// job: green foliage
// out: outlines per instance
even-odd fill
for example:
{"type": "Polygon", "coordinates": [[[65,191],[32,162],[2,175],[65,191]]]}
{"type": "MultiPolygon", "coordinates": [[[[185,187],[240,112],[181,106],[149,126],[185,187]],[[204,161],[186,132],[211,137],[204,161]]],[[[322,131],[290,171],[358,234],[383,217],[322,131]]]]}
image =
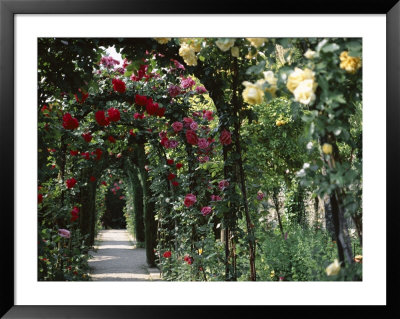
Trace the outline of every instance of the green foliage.
{"type": "Polygon", "coordinates": [[[287,240],[284,239],[273,231],[269,231],[264,233],[259,234],[260,238],[260,257],[258,265],[260,280],[267,280],[278,281],[280,277],[284,277],[284,281],[317,281],[326,279],[325,268],[336,258],[336,247],[327,234],[323,231],[316,231],[312,229],[305,229],[297,225],[292,225],[287,230],[287,240]]]}
{"type": "MultiPolygon", "coordinates": [[[[148,264],[160,266],[165,280],[195,281],[246,280],[255,279],[251,267],[255,256],[257,280],[277,280],[281,277],[295,281],[320,280],[351,280],[362,277],[359,265],[348,264],[336,277],[326,276],[325,269],[337,256],[336,248],[324,230],[310,228],[306,204],[316,196],[334,196],[348,221],[352,220],[361,235],[362,206],[362,69],[348,70],[340,64],[343,50],[356,59],[362,55],[361,39],[265,39],[258,44],[250,39],[173,39],[161,44],[153,39],[39,39],[38,181],[43,199],[38,208],[39,234],[39,280],[81,280],[87,270],[87,252],[98,230],[105,226],[126,227],[139,241],[145,241],[148,264]],[[300,94],[287,84],[295,68],[312,70],[312,89],[300,94]],[[125,69],[99,64],[104,48],[111,45],[126,58],[125,69]],[[174,122],[187,123],[189,118],[197,123],[196,135],[210,143],[205,149],[187,139],[188,126],[177,132],[171,127],[174,122]],[[136,102],[136,95],[151,97],[166,112],[161,116],[150,115],[146,107],[136,102]],[[111,108],[119,109],[121,119],[103,126],[96,121],[94,114],[111,108]],[[244,81],[253,83],[263,98],[261,103],[251,103],[243,95],[244,81]],[[66,112],[78,120],[79,126],[71,131],[62,125],[66,112]],[[275,205],[280,214],[281,229],[271,224],[271,210],[275,205]],[[187,56],[180,51],[183,41],[192,51],[196,63],[187,63],[187,56]],[[71,230],[72,238],[67,241],[56,233],[58,227],[71,230]],[[114,79],[124,80],[126,92],[117,92],[113,86],[114,79]],[[188,193],[196,195],[197,201],[189,208],[183,203],[188,193]],[[79,218],[76,222],[70,220],[72,207],[80,208],[79,218]],[[76,187],[68,188],[65,181],[73,176],[78,182],[76,187]],[[161,144],[164,137],[177,143],[173,148],[161,144]],[[273,71],[275,82],[262,78],[266,71],[273,71]],[[220,137],[224,131],[229,132],[229,142],[222,143],[220,137]],[[212,212],[204,217],[201,212],[203,207],[212,207],[212,212]],[[93,138],[89,143],[81,136],[89,131],[93,138]],[[190,77],[196,83],[187,87],[182,83],[190,77]],[[196,86],[205,86],[207,93],[198,93],[196,86]],[[218,184],[225,179],[230,185],[221,189],[218,184]],[[332,152],[323,149],[324,143],[332,146],[332,152]],[[212,120],[202,115],[212,110],[212,120]],[[132,117],[134,113],[147,115],[143,118],[132,117]],[[312,56],[304,57],[308,49],[313,50],[312,56]],[[287,239],[282,238],[283,229],[289,234],[287,239]],[[164,252],[171,252],[171,257],[165,257],[164,252]],[[310,92],[312,98],[304,102],[310,92]],[[179,170],[175,163],[183,163],[179,170]],[[111,221],[102,224],[109,216],[111,221]],[[119,186],[119,179],[126,181],[119,186]]],[[[353,240],[353,246],[360,254],[363,248],[353,240]]]]}
{"type": "Polygon", "coordinates": [[[39,228],[38,245],[38,281],[82,281],[89,280],[88,252],[89,248],[85,244],[85,238],[80,234],[79,230],[71,232],[71,236],[69,239],[59,236],[56,230],[47,228],[39,228]]]}

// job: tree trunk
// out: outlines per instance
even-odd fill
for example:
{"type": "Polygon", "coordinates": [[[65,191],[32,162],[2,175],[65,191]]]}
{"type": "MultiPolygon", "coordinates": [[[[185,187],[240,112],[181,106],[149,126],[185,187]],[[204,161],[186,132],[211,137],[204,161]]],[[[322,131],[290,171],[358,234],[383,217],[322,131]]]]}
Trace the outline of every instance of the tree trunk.
{"type": "MultiPolygon", "coordinates": [[[[255,253],[255,237],[253,229],[254,225],[252,224],[248,205],[246,185],[245,175],[243,167],[243,163],[241,146],[240,139],[240,115],[239,117],[240,104],[239,99],[237,95],[238,81],[238,62],[237,58],[233,58],[233,66],[232,101],[234,108],[236,117],[234,127],[234,133],[236,152],[238,156],[237,161],[238,167],[239,167],[240,185],[245,213],[246,223],[248,235],[249,252],[250,274],[251,281],[256,281],[255,253]]],[[[233,259],[235,258],[235,254],[233,254],[233,259]]]]}
{"type": "Polygon", "coordinates": [[[278,196],[279,192],[279,189],[274,188],[273,192],[273,196],[272,196],[275,208],[276,209],[279,226],[281,233],[281,234],[284,238],[284,232],[281,217],[280,213],[279,200],[278,196]]]}
{"type": "Polygon", "coordinates": [[[323,199],[324,207],[325,223],[326,229],[330,235],[332,240],[337,240],[337,238],[334,224],[333,220],[332,209],[331,200],[329,196],[327,195],[325,195],[323,199]]]}
{"type": "Polygon", "coordinates": [[[147,262],[150,267],[155,267],[155,254],[154,250],[156,246],[157,232],[157,224],[155,220],[155,205],[150,187],[150,183],[148,179],[148,173],[145,168],[146,162],[145,155],[144,144],[138,144],[137,153],[138,151],[138,160],[140,175],[140,179],[143,191],[144,222],[145,230],[145,236],[146,258],[147,262]]]}
{"type": "MultiPolygon", "coordinates": [[[[141,242],[145,242],[144,212],[143,205],[144,204],[143,199],[143,191],[139,176],[140,175],[138,167],[134,164],[129,164],[127,174],[129,178],[132,193],[133,197],[134,217],[135,223],[135,233],[136,241],[141,242]]],[[[134,152],[134,156],[136,157],[136,164],[137,162],[137,154],[138,153],[134,152]]]]}
{"type": "MultiPolygon", "coordinates": [[[[95,226],[96,218],[95,220],[96,204],[95,206],[96,198],[96,182],[88,182],[86,186],[80,187],[80,200],[81,206],[79,214],[79,227],[82,235],[88,235],[88,238],[86,240],[86,244],[91,247],[94,243],[95,231],[95,226]]],[[[81,176],[81,180],[88,180],[90,175],[88,171],[84,171],[84,172],[81,176]]]]}

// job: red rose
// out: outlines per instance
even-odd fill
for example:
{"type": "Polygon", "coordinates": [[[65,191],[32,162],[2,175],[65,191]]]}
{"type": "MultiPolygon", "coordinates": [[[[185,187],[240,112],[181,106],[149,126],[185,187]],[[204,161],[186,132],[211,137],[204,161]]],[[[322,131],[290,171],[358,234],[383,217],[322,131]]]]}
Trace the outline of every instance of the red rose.
{"type": "Polygon", "coordinates": [[[156,115],[158,111],[159,105],[158,107],[158,103],[153,103],[153,101],[151,98],[147,100],[146,107],[146,112],[150,115],[156,115]]]}
{"type": "Polygon", "coordinates": [[[157,116],[162,117],[164,116],[166,109],[167,108],[161,107],[163,108],[158,108],[157,112],[157,116]]]}
{"type": "Polygon", "coordinates": [[[167,159],[167,163],[168,165],[172,165],[174,162],[174,160],[172,159],[167,159]]]}
{"type": "Polygon", "coordinates": [[[143,119],[145,117],[144,114],[143,112],[143,114],[137,113],[135,113],[133,117],[135,118],[133,119],[143,119]]]}
{"type": "Polygon", "coordinates": [[[83,133],[82,136],[85,141],[89,143],[92,139],[92,136],[90,132],[86,133],[83,133]]]}
{"type": "Polygon", "coordinates": [[[135,103],[140,106],[145,106],[147,102],[147,98],[146,96],[142,96],[137,94],[135,96],[135,103]]]}
{"type": "Polygon", "coordinates": [[[231,136],[230,132],[224,129],[221,134],[220,137],[220,141],[222,145],[227,145],[231,144],[232,140],[231,142],[231,136]]]}
{"type": "Polygon", "coordinates": [[[126,87],[125,82],[119,79],[114,78],[112,81],[113,86],[114,90],[115,91],[120,93],[124,93],[126,91],[126,87]]]}
{"type": "Polygon", "coordinates": [[[170,258],[171,256],[171,251],[166,251],[165,253],[164,251],[163,257],[166,258],[170,258]]]}
{"type": "Polygon", "coordinates": [[[108,117],[109,121],[114,122],[116,122],[120,120],[120,114],[119,110],[114,108],[110,108],[109,110],[108,108],[108,117]]]}
{"type": "Polygon", "coordinates": [[[101,149],[97,148],[95,151],[96,156],[96,160],[100,160],[103,152],[102,151],[101,149]]]}
{"type": "Polygon", "coordinates": [[[71,178],[71,179],[66,180],[66,184],[69,189],[73,187],[74,187],[74,186],[76,183],[77,182],[75,178],[71,178]]]}
{"type": "Polygon", "coordinates": [[[133,132],[133,129],[130,129],[129,132],[130,135],[135,136],[136,136],[136,133],[133,132]]]}
{"type": "Polygon", "coordinates": [[[48,105],[44,105],[41,109],[41,112],[45,115],[43,116],[49,117],[49,115],[50,109],[46,106],[48,105]]]}
{"type": "Polygon", "coordinates": [[[211,121],[213,118],[213,112],[208,110],[206,111],[204,111],[203,118],[208,119],[206,120],[211,121]]]}
{"type": "Polygon", "coordinates": [[[197,145],[198,141],[198,138],[196,132],[192,130],[186,130],[186,138],[188,143],[193,145],[197,145]]]}
{"type": "Polygon", "coordinates": [[[109,119],[105,117],[105,112],[102,110],[100,110],[95,113],[95,118],[97,122],[100,126],[105,126],[109,125],[109,119]]]}
{"type": "Polygon", "coordinates": [[[184,261],[186,261],[190,266],[192,264],[194,259],[193,258],[193,257],[186,255],[184,257],[184,261]]]}
{"type": "Polygon", "coordinates": [[[176,181],[172,181],[172,185],[176,187],[180,184],[176,181]]]}
{"type": "Polygon", "coordinates": [[[107,183],[104,181],[102,181],[101,184],[105,186],[107,186],[107,183]]]}
{"type": "Polygon", "coordinates": [[[109,136],[108,139],[110,143],[116,143],[116,140],[113,136],[109,136]]]}
{"type": "Polygon", "coordinates": [[[169,139],[167,137],[163,137],[165,138],[162,138],[160,142],[162,146],[167,147],[169,139]]]}
{"type": "Polygon", "coordinates": [[[87,98],[89,95],[89,93],[84,93],[80,90],[82,89],[78,89],[78,92],[82,93],[81,94],[81,99],[79,99],[78,94],[74,94],[76,101],[81,104],[84,103],[84,102],[87,98]]]}
{"type": "Polygon", "coordinates": [[[90,179],[91,182],[95,182],[96,180],[97,179],[93,176],[91,176],[90,179]]]}
{"type": "Polygon", "coordinates": [[[175,174],[171,173],[169,173],[168,177],[167,175],[168,180],[172,180],[177,176],[175,174]]]}
{"type": "Polygon", "coordinates": [[[177,163],[176,166],[177,169],[179,169],[183,167],[183,164],[181,163],[177,163]]]}
{"type": "Polygon", "coordinates": [[[89,152],[83,152],[82,151],[81,156],[84,156],[86,160],[89,160],[90,159],[90,155],[89,152]]]}
{"type": "Polygon", "coordinates": [[[78,155],[78,150],[73,151],[75,150],[70,150],[70,155],[72,156],[74,156],[78,155]]]}
{"type": "Polygon", "coordinates": [[[43,195],[42,194],[38,194],[38,202],[39,204],[42,203],[43,199],[43,195]]]}
{"type": "Polygon", "coordinates": [[[184,205],[187,207],[189,207],[193,205],[197,200],[195,195],[193,194],[187,194],[185,197],[184,201],[184,205]]]}
{"type": "Polygon", "coordinates": [[[79,124],[77,119],[72,117],[70,113],[66,113],[63,117],[63,122],[62,124],[65,129],[72,130],[79,127],[79,124]]]}

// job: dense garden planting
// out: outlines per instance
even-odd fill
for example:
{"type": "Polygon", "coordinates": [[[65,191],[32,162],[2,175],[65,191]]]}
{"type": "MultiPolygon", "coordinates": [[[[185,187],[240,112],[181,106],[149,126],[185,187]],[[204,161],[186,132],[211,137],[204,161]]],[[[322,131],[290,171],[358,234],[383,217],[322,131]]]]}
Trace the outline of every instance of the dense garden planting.
{"type": "Polygon", "coordinates": [[[38,41],[39,52],[38,69],[38,280],[89,280],[88,251],[93,246],[98,230],[103,228],[126,228],[146,250],[147,265],[159,267],[164,280],[188,281],[279,281],[362,280],[362,39],[329,38],[325,39],[209,38],[68,39],[42,38],[38,41]],[[105,53],[110,46],[122,55],[122,62],[105,53]]]}

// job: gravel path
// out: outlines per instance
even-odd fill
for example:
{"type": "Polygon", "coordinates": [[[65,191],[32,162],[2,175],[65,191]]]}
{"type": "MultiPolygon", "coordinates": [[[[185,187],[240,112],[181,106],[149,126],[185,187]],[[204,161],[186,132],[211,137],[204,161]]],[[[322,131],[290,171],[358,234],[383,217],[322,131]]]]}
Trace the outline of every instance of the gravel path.
{"type": "Polygon", "coordinates": [[[135,248],[131,240],[127,230],[114,230],[101,230],[96,240],[98,245],[93,248],[96,250],[89,253],[94,257],[89,260],[89,265],[91,269],[91,277],[93,281],[160,281],[157,269],[148,269],[146,262],[146,253],[144,248],[135,248]]]}

